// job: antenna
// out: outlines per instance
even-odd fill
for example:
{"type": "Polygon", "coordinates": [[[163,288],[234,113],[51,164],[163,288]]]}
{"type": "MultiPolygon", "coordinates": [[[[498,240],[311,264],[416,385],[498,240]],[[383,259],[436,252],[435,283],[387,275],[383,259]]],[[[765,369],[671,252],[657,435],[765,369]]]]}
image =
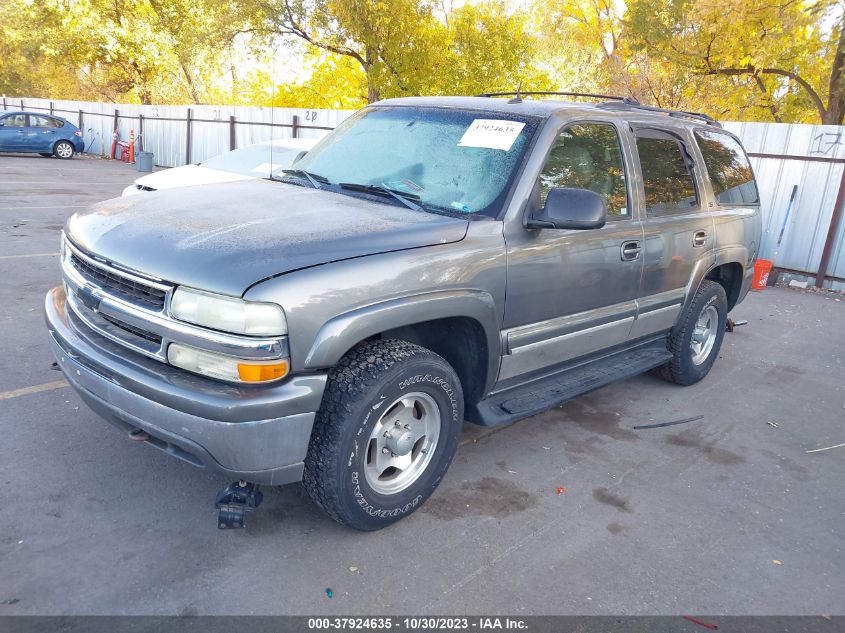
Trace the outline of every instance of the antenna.
{"type": "Polygon", "coordinates": [[[274,120],[274,106],[276,85],[275,80],[275,69],[278,51],[277,47],[273,53],[273,58],[271,68],[271,100],[270,105],[271,115],[270,128],[271,132],[270,145],[270,157],[268,178],[273,179],[273,162],[274,120]]]}
{"type": "Polygon", "coordinates": [[[516,94],[513,98],[508,101],[509,104],[516,104],[524,102],[521,95],[521,89],[522,81],[518,85],[516,94]]]}

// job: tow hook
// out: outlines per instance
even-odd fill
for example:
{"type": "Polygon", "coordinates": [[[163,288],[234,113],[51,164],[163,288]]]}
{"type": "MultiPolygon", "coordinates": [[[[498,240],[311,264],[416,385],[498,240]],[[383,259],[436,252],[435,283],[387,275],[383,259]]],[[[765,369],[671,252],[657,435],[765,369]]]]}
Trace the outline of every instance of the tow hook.
{"type": "Polygon", "coordinates": [[[216,495],[215,506],[218,511],[218,529],[224,529],[245,528],[245,512],[252,512],[263,502],[263,494],[259,489],[259,485],[240,480],[231,484],[216,495]]]}

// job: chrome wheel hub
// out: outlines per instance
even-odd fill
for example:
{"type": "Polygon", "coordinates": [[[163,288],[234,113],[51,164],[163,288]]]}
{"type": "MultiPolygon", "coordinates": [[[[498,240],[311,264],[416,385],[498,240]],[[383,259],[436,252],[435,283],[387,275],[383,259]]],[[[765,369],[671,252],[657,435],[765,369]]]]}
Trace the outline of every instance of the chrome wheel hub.
{"type": "Polygon", "coordinates": [[[65,158],[69,157],[73,151],[71,147],[67,144],[63,143],[57,147],[57,152],[61,158],[65,158]]]}
{"type": "Polygon", "coordinates": [[[415,392],[402,396],[387,406],[371,432],[366,450],[365,477],[368,484],[377,493],[387,495],[398,493],[414,483],[426,469],[434,454],[439,437],[441,422],[439,407],[431,395],[420,392],[415,392]]]}
{"type": "Polygon", "coordinates": [[[719,320],[717,311],[714,306],[710,305],[703,310],[699,316],[693,331],[690,344],[692,355],[692,362],[697,365],[705,361],[709,356],[714,346],[717,337],[719,320]]]}

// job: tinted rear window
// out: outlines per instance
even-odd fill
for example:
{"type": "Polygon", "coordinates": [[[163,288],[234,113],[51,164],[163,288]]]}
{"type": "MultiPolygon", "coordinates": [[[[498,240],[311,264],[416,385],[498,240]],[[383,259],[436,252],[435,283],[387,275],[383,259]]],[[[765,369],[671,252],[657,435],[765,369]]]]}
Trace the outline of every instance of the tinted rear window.
{"type": "Polygon", "coordinates": [[[696,130],[695,134],[717,201],[722,204],[749,204],[758,202],[758,194],[751,166],[745,153],[739,142],[730,136],[711,130],[696,130]]]}
{"type": "Polygon", "coordinates": [[[695,185],[684,154],[684,150],[679,142],[671,138],[656,138],[652,136],[638,136],[636,141],[640,160],[646,200],[646,209],[649,214],[683,212],[690,210],[698,205],[695,185]]]}

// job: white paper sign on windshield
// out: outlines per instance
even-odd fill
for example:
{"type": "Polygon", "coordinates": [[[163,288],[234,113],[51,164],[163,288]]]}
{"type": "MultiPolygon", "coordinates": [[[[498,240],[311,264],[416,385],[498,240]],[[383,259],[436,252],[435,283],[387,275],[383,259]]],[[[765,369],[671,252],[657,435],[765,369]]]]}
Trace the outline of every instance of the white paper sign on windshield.
{"type": "Polygon", "coordinates": [[[494,149],[509,151],[526,123],[513,121],[485,119],[475,119],[459,141],[458,146],[494,149]]]}

